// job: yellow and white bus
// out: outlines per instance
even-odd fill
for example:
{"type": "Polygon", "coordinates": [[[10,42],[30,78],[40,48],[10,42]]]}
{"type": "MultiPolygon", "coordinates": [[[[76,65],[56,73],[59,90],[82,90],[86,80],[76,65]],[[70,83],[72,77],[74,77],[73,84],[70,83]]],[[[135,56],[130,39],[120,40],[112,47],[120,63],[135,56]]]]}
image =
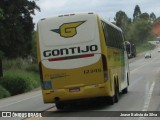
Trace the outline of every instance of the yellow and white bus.
{"type": "Polygon", "coordinates": [[[118,102],[119,97],[119,93],[127,93],[129,84],[129,74],[128,59],[126,51],[124,46],[124,38],[122,30],[113,24],[102,19],[98,15],[94,13],[81,13],[77,14],[73,14],[61,15],[60,16],[43,19],[40,20],[37,25],[37,48],[38,62],[40,71],[40,75],[42,87],[42,91],[44,103],[55,103],[57,108],[60,109],[64,108],[65,105],[71,102],[78,101],[91,98],[108,98],[106,99],[110,104],[114,104],[114,102],[118,102]]]}

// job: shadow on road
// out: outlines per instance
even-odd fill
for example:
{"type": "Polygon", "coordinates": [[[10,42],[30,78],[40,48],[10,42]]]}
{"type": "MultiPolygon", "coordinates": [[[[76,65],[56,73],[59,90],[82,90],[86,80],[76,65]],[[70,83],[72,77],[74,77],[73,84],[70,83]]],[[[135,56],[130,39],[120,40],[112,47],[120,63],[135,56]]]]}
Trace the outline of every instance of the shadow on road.
{"type": "MultiPolygon", "coordinates": [[[[62,110],[50,111],[45,112],[45,114],[42,113],[43,116],[50,117],[63,117],[61,116],[66,117],[99,117],[114,116],[111,114],[116,114],[112,111],[106,111],[107,108],[112,106],[113,105],[109,105],[107,101],[105,101],[107,100],[102,98],[100,99],[94,99],[90,100],[82,101],[76,104],[72,104],[67,106],[62,110]]],[[[120,99],[122,99],[123,95],[120,95],[120,99]]]]}

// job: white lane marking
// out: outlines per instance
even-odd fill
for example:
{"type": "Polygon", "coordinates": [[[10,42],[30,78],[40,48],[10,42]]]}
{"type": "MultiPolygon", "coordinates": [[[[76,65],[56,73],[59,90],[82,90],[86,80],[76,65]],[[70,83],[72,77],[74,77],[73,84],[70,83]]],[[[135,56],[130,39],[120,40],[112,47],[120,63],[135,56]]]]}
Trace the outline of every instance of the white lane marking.
{"type": "MultiPolygon", "coordinates": [[[[155,85],[155,81],[154,80],[149,90],[149,92],[146,91],[146,93],[148,93],[147,97],[145,101],[144,107],[143,107],[142,111],[148,111],[149,104],[152,96],[153,90],[155,85]]],[[[139,117],[138,120],[142,120],[146,118],[147,117],[139,117]]],[[[148,87],[147,85],[146,87],[148,87]]],[[[147,91],[147,88],[146,89],[147,91]]]]}
{"type": "MultiPolygon", "coordinates": [[[[153,82],[148,93],[147,100],[146,98],[144,106],[142,110],[143,111],[147,111],[148,109],[151,98],[155,84],[155,81],[153,81],[153,82]]],[[[147,91],[146,90],[146,92],[147,92],[147,91]]]]}
{"type": "Polygon", "coordinates": [[[38,94],[36,95],[35,95],[31,97],[24,99],[20,100],[16,102],[11,103],[6,105],[0,106],[0,108],[3,108],[11,105],[16,104],[29,99],[36,97],[41,95],[42,94],[38,94]]]}

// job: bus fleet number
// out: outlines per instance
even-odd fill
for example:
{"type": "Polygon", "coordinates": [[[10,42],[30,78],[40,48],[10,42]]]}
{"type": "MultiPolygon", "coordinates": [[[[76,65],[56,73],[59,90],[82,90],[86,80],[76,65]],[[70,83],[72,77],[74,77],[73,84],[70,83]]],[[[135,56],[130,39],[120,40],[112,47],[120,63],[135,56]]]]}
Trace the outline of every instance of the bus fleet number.
{"type": "Polygon", "coordinates": [[[94,69],[84,70],[84,74],[88,74],[101,72],[101,69],[99,67],[98,69],[94,69]]]}

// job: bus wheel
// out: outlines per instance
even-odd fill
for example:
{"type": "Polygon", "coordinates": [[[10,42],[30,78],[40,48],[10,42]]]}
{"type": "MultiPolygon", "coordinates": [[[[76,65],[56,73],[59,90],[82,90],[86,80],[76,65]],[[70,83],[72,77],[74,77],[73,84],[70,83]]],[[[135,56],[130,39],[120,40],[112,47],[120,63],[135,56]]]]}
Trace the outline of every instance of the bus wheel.
{"type": "Polygon", "coordinates": [[[109,97],[108,98],[108,103],[109,105],[113,105],[115,102],[115,97],[113,96],[109,97]]]}
{"type": "Polygon", "coordinates": [[[128,92],[128,87],[127,87],[122,90],[122,94],[127,94],[128,92]]]}
{"type": "Polygon", "coordinates": [[[129,87],[129,81],[128,72],[127,74],[127,83],[129,87]]]}
{"type": "Polygon", "coordinates": [[[56,108],[59,110],[64,109],[65,105],[63,103],[59,102],[57,103],[56,104],[56,108]]]}
{"type": "MultiPolygon", "coordinates": [[[[128,87],[127,87],[122,90],[122,94],[127,94],[128,92],[128,87]]],[[[129,78],[127,73],[127,84],[129,87],[129,78]]]]}
{"type": "Polygon", "coordinates": [[[116,86],[115,84],[115,93],[114,98],[115,96],[115,102],[117,103],[119,100],[119,87],[118,82],[116,86]]]}

